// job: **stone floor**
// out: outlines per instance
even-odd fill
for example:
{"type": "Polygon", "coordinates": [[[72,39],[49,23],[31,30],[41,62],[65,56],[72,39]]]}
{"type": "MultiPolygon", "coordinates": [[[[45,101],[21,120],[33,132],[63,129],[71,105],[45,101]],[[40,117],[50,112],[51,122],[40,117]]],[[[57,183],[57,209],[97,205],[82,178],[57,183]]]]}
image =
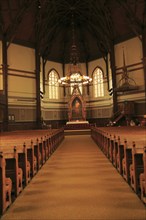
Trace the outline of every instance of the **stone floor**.
{"type": "Polygon", "coordinates": [[[1,220],[146,220],[146,211],[145,207],[141,201],[108,160],[93,141],[89,135],[75,135],[71,136],[66,136],[64,140],[57,150],[45,164],[29,184],[18,197],[2,217],[1,220]]]}

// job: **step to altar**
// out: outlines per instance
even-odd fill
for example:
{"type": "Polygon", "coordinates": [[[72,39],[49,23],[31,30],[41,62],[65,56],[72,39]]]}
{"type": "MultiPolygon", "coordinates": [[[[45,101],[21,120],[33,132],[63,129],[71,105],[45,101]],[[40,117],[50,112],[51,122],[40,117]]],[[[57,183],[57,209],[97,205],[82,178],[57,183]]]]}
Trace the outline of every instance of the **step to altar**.
{"type": "Polygon", "coordinates": [[[64,134],[65,136],[70,135],[90,135],[91,133],[91,129],[75,129],[71,130],[64,130],[64,134]]]}

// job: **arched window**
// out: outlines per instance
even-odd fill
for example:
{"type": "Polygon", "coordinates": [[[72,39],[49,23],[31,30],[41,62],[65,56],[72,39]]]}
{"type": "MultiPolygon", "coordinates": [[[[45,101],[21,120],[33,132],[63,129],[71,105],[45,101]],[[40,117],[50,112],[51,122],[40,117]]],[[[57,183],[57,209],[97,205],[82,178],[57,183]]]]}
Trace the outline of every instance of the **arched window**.
{"type": "Polygon", "coordinates": [[[54,70],[50,71],[50,72],[48,76],[49,91],[49,99],[58,99],[59,97],[59,85],[58,80],[59,78],[57,72],[54,70]]]}
{"type": "Polygon", "coordinates": [[[101,69],[97,67],[94,71],[93,74],[93,93],[94,97],[100,97],[104,96],[104,92],[103,79],[103,71],[101,69]]]}
{"type": "Polygon", "coordinates": [[[71,81],[70,87],[71,89],[71,94],[72,94],[74,86],[75,85],[77,84],[79,89],[82,95],[82,83],[80,83],[81,79],[80,78],[81,74],[79,73],[72,73],[70,77],[71,81]],[[76,83],[77,82],[79,83],[76,83]]]}

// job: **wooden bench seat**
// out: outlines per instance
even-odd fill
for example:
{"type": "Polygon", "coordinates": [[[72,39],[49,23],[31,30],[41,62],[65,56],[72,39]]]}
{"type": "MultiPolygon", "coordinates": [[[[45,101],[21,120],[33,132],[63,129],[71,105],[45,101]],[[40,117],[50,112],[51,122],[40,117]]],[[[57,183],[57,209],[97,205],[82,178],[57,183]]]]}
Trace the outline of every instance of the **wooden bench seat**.
{"type": "Polygon", "coordinates": [[[145,128],[141,127],[102,127],[98,128],[94,127],[95,128],[91,128],[91,135],[93,139],[104,153],[118,171],[132,188],[139,196],[141,193],[141,199],[145,204],[146,200],[146,153],[144,149],[146,145],[145,128]]]}
{"type": "Polygon", "coordinates": [[[132,163],[132,146],[128,147],[127,140],[125,140],[124,145],[124,156],[122,162],[122,168],[123,172],[122,174],[124,179],[130,184],[130,166],[132,163]]]}
{"type": "Polygon", "coordinates": [[[122,176],[123,173],[123,168],[122,163],[124,156],[124,147],[125,141],[123,142],[121,142],[120,138],[118,135],[117,149],[117,154],[116,158],[117,162],[116,161],[117,167],[117,169],[122,176]]]}
{"type": "Polygon", "coordinates": [[[31,173],[30,168],[31,170],[30,163],[27,158],[27,152],[26,145],[22,146],[24,147],[20,146],[22,147],[19,146],[15,147],[16,150],[18,154],[18,166],[22,169],[23,173],[23,185],[24,187],[30,182],[31,178],[30,171],[31,173]]]}
{"type": "Polygon", "coordinates": [[[10,205],[11,205],[12,201],[11,195],[12,189],[12,181],[11,179],[6,177],[6,169],[5,171],[6,162],[1,152],[0,154],[0,214],[3,214],[10,205]]]}
{"type": "Polygon", "coordinates": [[[143,159],[144,169],[143,173],[140,174],[140,187],[141,195],[141,199],[146,205],[146,148],[145,146],[143,153],[143,159]]]}
{"type": "Polygon", "coordinates": [[[23,188],[23,183],[22,185],[23,177],[23,172],[21,168],[19,167],[18,162],[18,155],[15,148],[10,152],[5,152],[1,153],[1,157],[5,160],[5,174],[6,178],[10,178],[12,182],[12,189],[11,193],[13,201],[18,195],[19,195],[23,188]]]}
{"type": "Polygon", "coordinates": [[[144,150],[143,146],[142,148],[136,148],[135,143],[133,144],[132,153],[132,164],[130,166],[130,182],[131,186],[135,192],[139,195],[140,193],[140,174],[144,172],[143,155],[144,150]]]}
{"type": "Polygon", "coordinates": [[[59,129],[51,130],[34,130],[24,131],[4,132],[0,134],[1,141],[0,144],[0,203],[0,214],[1,216],[23,189],[30,181],[31,179],[38,171],[57,148],[58,146],[64,138],[64,129],[59,129]]]}

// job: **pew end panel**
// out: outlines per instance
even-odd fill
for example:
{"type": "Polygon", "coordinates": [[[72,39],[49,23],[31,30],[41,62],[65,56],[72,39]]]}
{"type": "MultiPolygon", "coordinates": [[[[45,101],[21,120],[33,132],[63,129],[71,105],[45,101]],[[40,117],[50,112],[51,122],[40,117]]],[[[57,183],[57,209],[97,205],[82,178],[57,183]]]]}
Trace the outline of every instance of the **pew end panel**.
{"type": "Polygon", "coordinates": [[[14,148],[14,153],[4,153],[4,155],[6,163],[6,177],[11,179],[12,181],[12,199],[14,200],[20,193],[23,189],[22,178],[23,180],[23,173],[22,169],[18,166],[18,154],[17,154],[15,149],[14,148]]]}
{"type": "Polygon", "coordinates": [[[45,140],[42,136],[39,142],[38,141],[39,146],[39,150],[41,155],[41,166],[46,162],[46,158],[45,149],[45,140]]]}
{"type": "Polygon", "coordinates": [[[133,190],[139,195],[140,193],[140,174],[143,173],[144,169],[143,160],[143,148],[136,148],[135,143],[133,143],[132,152],[132,164],[130,166],[130,178],[131,182],[130,183],[133,190]]]}
{"type": "Polygon", "coordinates": [[[27,147],[27,159],[29,163],[28,167],[30,164],[30,178],[32,178],[37,172],[37,160],[34,154],[34,148],[32,144],[32,142],[30,146],[29,144],[27,147]]]}
{"type": "Polygon", "coordinates": [[[114,142],[114,138],[111,134],[110,136],[110,140],[109,147],[109,159],[113,164],[113,156],[114,142]]]}
{"type": "Polygon", "coordinates": [[[122,161],[123,177],[127,182],[129,185],[130,183],[130,166],[132,163],[132,149],[131,147],[127,145],[127,141],[125,139],[124,146],[124,157],[122,161]]]}
{"type": "Polygon", "coordinates": [[[146,146],[144,147],[143,158],[144,169],[143,173],[140,174],[140,183],[141,195],[141,199],[144,203],[145,205],[146,203],[146,146]]]}
{"type": "Polygon", "coordinates": [[[124,157],[124,143],[121,142],[120,137],[118,137],[117,153],[117,168],[118,172],[122,175],[123,172],[122,161],[124,157]]]}
{"type": "Polygon", "coordinates": [[[117,140],[116,136],[114,136],[113,149],[113,157],[112,155],[113,159],[113,164],[116,169],[117,167],[117,162],[118,148],[118,138],[117,140]]]}
{"type": "Polygon", "coordinates": [[[40,147],[38,141],[35,142],[37,143],[33,143],[34,151],[34,155],[36,159],[36,171],[37,173],[39,169],[40,169],[42,165],[42,156],[40,151],[40,147]]]}
{"type": "Polygon", "coordinates": [[[20,147],[15,148],[17,149],[18,157],[18,164],[21,169],[22,169],[23,173],[23,185],[24,187],[29,183],[31,178],[30,173],[30,163],[27,158],[27,149],[25,144],[24,146],[20,148],[20,147]]]}
{"type": "Polygon", "coordinates": [[[2,215],[7,209],[11,204],[12,202],[11,194],[12,192],[12,180],[10,178],[6,178],[6,169],[5,171],[6,163],[5,158],[4,158],[2,153],[0,153],[0,215],[2,215]]]}

